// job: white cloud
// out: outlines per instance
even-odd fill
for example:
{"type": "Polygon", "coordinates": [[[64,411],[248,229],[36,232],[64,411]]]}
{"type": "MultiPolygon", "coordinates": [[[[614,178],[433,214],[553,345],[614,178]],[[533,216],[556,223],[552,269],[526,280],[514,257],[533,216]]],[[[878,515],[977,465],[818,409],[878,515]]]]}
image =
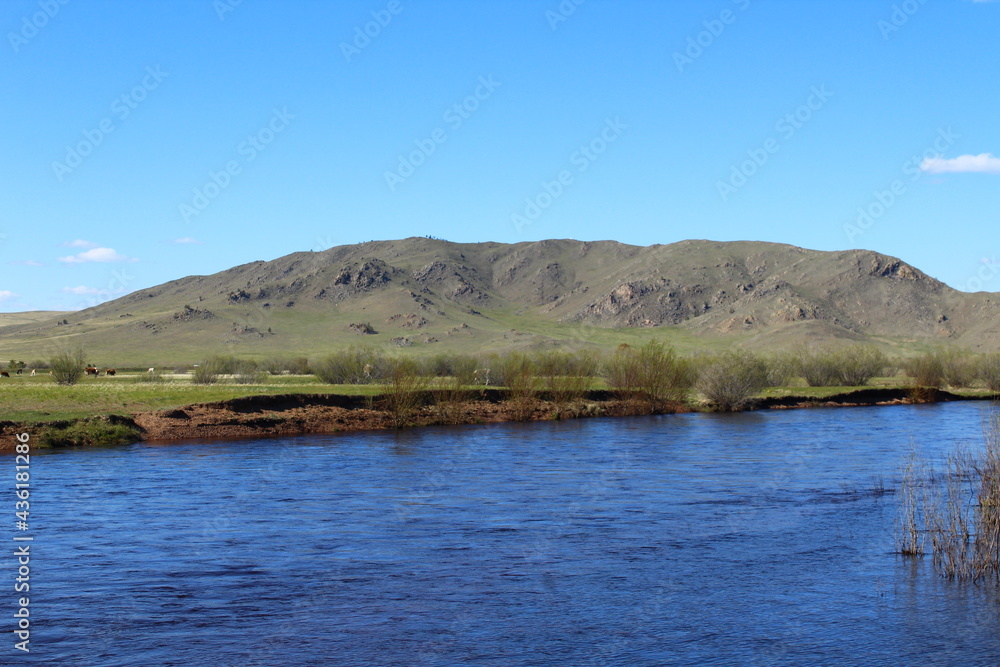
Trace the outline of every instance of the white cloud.
{"type": "Polygon", "coordinates": [[[7,263],[13,265],[23,266],[40,267],[44,266],[44,264],[40,262],[33,260],[15,260],[7,263]]]}
{"type": "Polygon", "coordinates": [[[172,243],[177,244],[194,244],[201,245],[201,242],[191,237],[182,237],[184,238],[179,238],[172,241],[172,243]]]}
{"type": "Polygon", "coordinates": [[[80,239],[76,239],[76,240],[68,242],[60,243],[59,246],[62,247],[87,248],[94,248],[98,247],[98,244],[88,241],[80,239]]]}
{"type": "Polygon", "coordinates": [[[0,290],[0,301],[8,300],[18,296],[17,294],[11,291],[7,290],[0,290]]]}
{"type": "Polygon", "coordinates": [[[58,261],[65,263],[75,263],[94,262],[107,263],[137,261],[134,259],[120,254],[111,248],[98,247],[74,255],[58,258],[58,261]]]}
{"type": "Polygon", "coordinates": [[[925,159],[921,164],[921,170],[930,173],[983,173],[1000,174],[1000,158],[996,157],[989,153],[983,153],[978,155],[963,155],[950,159],[939,157],[925,159]]]}

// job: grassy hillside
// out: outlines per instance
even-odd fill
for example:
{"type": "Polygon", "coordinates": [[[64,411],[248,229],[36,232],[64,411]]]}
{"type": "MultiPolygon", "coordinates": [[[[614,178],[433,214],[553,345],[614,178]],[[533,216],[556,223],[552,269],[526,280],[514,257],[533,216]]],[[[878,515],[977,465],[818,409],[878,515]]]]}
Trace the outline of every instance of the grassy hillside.
{"type": "Polygon", "coordinates": [[[167,366],[197,362],[212,353],[259,358],[274,355],[316,357],[357,343],[420,355],[557,347],[606,349],[624,342],[640,344],[654,337],[668,341],[682,352],[738,345],[759,349],[784,349],[811,343],[838,344],[870,339],[885,348],[907,351],[947,344],[983,351],[1000,349],[998,294],[961,294],[899,260],[867,251],[820,252],[772,243],[691,241],[645,247],[602,241],[551,240],[516,244],[457,244],[423,237],[336,247],[323,252],[296,253],[268,262],[253,262],[209,276],[189,276],[75,313],[8,315],[0,319],[0,359],[43,359],[62,347],[83,346],[94,363],[103,366],[167,366]]]}

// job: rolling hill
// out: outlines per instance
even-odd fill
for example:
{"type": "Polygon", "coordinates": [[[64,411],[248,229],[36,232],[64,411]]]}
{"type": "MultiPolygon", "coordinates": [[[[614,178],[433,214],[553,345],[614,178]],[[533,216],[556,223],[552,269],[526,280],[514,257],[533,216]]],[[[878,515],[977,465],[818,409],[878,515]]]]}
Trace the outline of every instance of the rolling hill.
{"type": "Polygon", "coordinates": [[[865,250],[822,252],[774,243],[689,240],[668,245],[633,246],[611,241],[550,240],[512,244],[491,243],[459,244],[424,237],[335,247],[322,252],[299,252],[270,261],[255,261],[216,274],[182,278],[77,312],[0,318],[0,358],[42,359],[60,346],[81,344],[98,363],[110,365],[157,365],[193,363],[214,352],[259,357],[278,354],[314,356],[359,342],[421,353],[458,352],[555,346],[602,347],[663,337],[682,350],[740,345],[758,349],[785,348],[803,344],[849,342],[870,339],[886,347],[910,349],[949,343],[980,351],[1000,349],[1000,294],[958,292],[898,259],[865,250]]]}

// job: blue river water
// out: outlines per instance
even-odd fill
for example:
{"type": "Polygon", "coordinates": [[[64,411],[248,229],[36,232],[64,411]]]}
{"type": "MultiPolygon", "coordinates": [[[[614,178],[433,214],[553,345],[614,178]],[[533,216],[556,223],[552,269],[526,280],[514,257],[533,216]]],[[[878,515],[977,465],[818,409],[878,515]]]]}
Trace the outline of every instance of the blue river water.
{"type": "MultiPolygon", "coordinates": [[[[0,650],[0,664],[93,665],[401,665],[1000,665],[1000,597],[994,587],[949,581],[935,574],[929,559],[904,559],[893,552],[897,496],[869,492],[882,483],[892,489],[913,446],[934,461],[960,442],[980,446],[987,402],[930,405],[703,414],[415,429],[262,440],[143,443],[121,448],[32,453],[31,653],[16,652],[12,633],[0,650]]],[[[4,607],[13,612],[16,597],[10,585],[4,607]]],[[[2,495],[14,514],[12,492],[2,495]]]]}

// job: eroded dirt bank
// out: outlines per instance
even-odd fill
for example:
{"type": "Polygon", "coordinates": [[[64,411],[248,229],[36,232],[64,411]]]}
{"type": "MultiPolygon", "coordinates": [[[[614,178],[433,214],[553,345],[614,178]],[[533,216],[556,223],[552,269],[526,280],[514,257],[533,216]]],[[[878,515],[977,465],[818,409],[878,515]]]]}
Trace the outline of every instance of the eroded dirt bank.
{"type": "MultiPolygon", "coordinates": [[[[210,438],[256,438],[283,435],[383,429],[395,427],[394,413],[378,398],[324,394],[291,394],[268,396],[256,396],[211,403],[189,405],[177,409],[140,412],[131,415],[97,418],[98,423],[134,429],[133,440],[162,441],[210,438]]],[[[544,397],[522,401],[507,401],[499,390],[475,391],[466,401],[447,400],[439,395],[428,394],[423,405],[414,407],[405,417],[405,423],[414,426],[441,424],[478,424],[503,422],[690,412],[693,407],[680,403],[670,403],[651,407],[646,401],[620,400],[608,391],[590,391],[584,399],[566,403],[557,403],[544,397]]],[[[942,391],[930,391],[916,398],[911,390],[871,388],[821,398],[792,396],[757,400],[747,409],[778,409],[883,405],[975,399],[942,391]]],[[[15,433],[67,428],[71,422],[27,425],[0,421],[0,436],[11,436],[15,433]]],[[[13,449],[14,437],[1,437],[0,450],[13,449]]]]}

